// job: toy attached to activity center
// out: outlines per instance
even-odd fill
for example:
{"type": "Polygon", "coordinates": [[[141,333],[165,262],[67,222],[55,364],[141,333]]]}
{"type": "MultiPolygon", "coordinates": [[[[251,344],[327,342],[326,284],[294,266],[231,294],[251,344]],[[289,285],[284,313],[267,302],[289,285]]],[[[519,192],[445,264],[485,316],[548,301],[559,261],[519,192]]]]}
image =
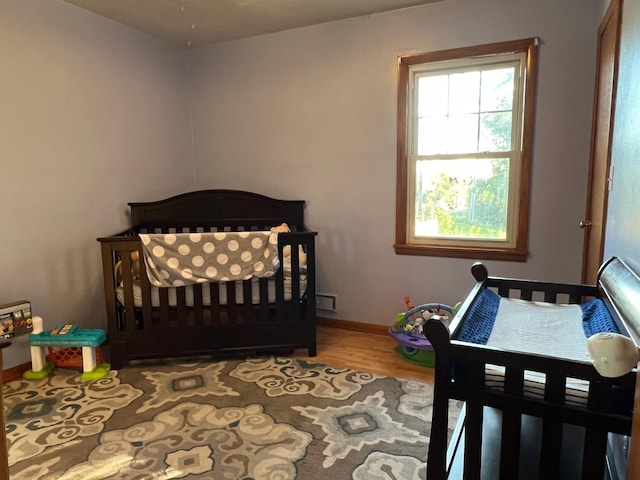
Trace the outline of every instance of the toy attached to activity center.
{"type": "Polygon", "coordinates": [[[423,330],[423,326],[427,320],[434,318],[438,318],[447,325],[454,314],[454,308],[444,304],[434,303],[426,303],[415,307],[410,304],[410,298],[405,296],[404,300],[407,307],[407,311],[396,315],[394,326],[389,329],[389,333],[399,345],[398,352],[403,359],[411,363],[422,366],[433,367],[435,364],[435,354],[431,344],[424,335],[423,330]]]}

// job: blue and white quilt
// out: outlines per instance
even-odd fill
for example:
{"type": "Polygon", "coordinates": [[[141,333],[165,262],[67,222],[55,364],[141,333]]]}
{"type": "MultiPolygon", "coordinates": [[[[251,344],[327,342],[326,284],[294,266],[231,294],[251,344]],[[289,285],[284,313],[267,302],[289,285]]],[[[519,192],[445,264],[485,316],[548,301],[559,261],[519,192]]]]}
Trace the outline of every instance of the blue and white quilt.
{"type": "Polygon", "coordinates": [[[456,340],[487,345],[506,350],[537,354],[588,362],[587,338],[598,332],[620,332],[601,299],[593,299],[581,304],[556,304],[501,297],[490,289],[484,289],[470,308],[469,315],[455,337],[456,340]]]}

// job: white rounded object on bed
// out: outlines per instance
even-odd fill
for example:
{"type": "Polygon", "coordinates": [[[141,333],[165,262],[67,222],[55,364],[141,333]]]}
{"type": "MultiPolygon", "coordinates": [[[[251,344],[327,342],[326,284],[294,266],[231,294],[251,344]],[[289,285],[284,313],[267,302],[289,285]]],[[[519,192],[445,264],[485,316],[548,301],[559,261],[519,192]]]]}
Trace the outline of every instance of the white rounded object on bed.
{"type": "Polygon", "coordinates": [[[636,367],[640,359],[640,355],[638,349],[630,338],[616,333],[598,333],[588,338],[588,350],[594,366],[600,375],[611,378],[619,377],[624,375],[636,367]]]}

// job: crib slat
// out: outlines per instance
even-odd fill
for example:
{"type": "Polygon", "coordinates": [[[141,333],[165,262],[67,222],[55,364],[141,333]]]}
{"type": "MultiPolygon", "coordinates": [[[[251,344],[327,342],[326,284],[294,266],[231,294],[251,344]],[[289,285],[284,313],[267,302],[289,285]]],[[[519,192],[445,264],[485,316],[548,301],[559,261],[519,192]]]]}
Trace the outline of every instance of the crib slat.
{"type": "Polygon", "coordinates": [[[522,396],[524,385],[524,369],[520,367],[515,366],[507,366],[505,371],[504,388],[506,394],[516,396],[522,396]]]}
{"type": "MultiPolygon", "coordinates": [[[[136,249],[125,253],[129,258],[135,252],[137,253],[139,260],[138,264],[139,270],[139,276],[137,280],[140,288],[140,299],[142,303],[142,307],[140,310],[142,317],[136,317],[136,328],[139,330],[143,330],[150,327],[152,324],[152,317],[153,313],[151,295],[151,286],[147,275],[145,262],[142,259],[142,253],[140,247],[140,241],[136,239],[136,249]]],[[[124,269],[122,274],[127,275],[128,269],[125,273],[124,269]]],[[[136,307],[136,311],[138,311],[138,307],[136,307]]]]}
{"type": "Polygon", "coordinates": [[[521,414],[514,408],[504,408],[502,418],[501,442],[500,449],[500,480],[510,480],[518,478],[520,449],[521,425],[521,414]]]}
{"type": "Polygon", "coordinates": [[[186,313],[186,287],[177,287],[176,290],[176,309],[177,313],[176,318],[176,326],[179,328],[187,328],[186,313]]]}
{"type": "Polygon", "coordinates": [[[131,265],[130,251],[126,250],[120,251],[120,255],[122,271],[122,283],[124,291],[124,296],[125,308],[123,314],[124,320],[123,331],[132,332],[135,330],[135,314],[133,288],[133,281],[131,269],[132,263],[131,265]]]}
{"type": "Polygon", "coordinates": [[[237,308],[235,286],[235,282],[227,282],[223,285],[226,289],[226,293],[227,299],[226,305],[228,317],[228,322],[233,325],[237,324],[237,308]]]}
{"type": "Polygon", "coordinates": [[[194,315],[193,314],[194,321],[195,326],[202,326],[204,322],[203,321],[203,289],[201,283],[198,283],[192,286],[193,296],[193,303],[194,301],[193,309],[194,315]]]}
{"type": "Polygon", "coordinates": [[[607,400],[609,397],[609,390],[610,386],[606,382],[602,381],[591,381],[589,385],[589,391],[587,403],[590,410],[602,411],[606,411],[607,407],[607,400]]]}
{"type": "Polygon", "coordinates": [[[160,323],[163,328],[167,328],[169,325],[169,310],[168,289],[166,288],[159,288],[158,291],[159,295],[160,307],[160,323]]]}
{"type": "Polygon", "coordinates": [[[583,452],[582,477],[583,480],[601,480],[604,476],[606,465],[607,432],[603,430],[594,428],[586,428],[583,452]]]}
{"type": "MultiPolygon", "coordinates": [[[[278,323],[284,322],[285,318],[285,314],[284,287],[284,268],[279,268],[276,272],[275,278],[276,312],[276,319],[278,323]]],[[[279,238],[278,253],[280,259],[284,258],[283,253],[283,244],[279,238]]]]}
{"type": "MultiPolygon", "coordinates": [[[[587,427],[585,433],[584,452],[582,469],[583,473],[583,478],[589,480],[603,477],[605,468],[605,459],[607,444],[607,431],[594,427],[587,427]]],[[[609,389],[609,385],[603,381],[593,381],[589,383],[588,406],[589,410],[598,411],[606,411],[607,407],[607,400],[610,394],[609,389]]]]}
{"type": "Polygon", "coordinates": [[[260,278],[258,282],[259,294],[259,308],[260,312],[259,316],[260,320],[260,323],[266,323],[268,320],[269,311],[268,294],[268,282],[270,281],[266,278],[260,278]]]}
{"type": "Polygon", "coordinates": [[[543,418],[542,437],[542,446],[540,458],[540,478],[547,480],[558,479],[561,454],[563,427],[562,429],[562,423],[551,418],[543,418]]]}
{"type": "Polygon", "coordinates": [[[502,297],[509,297],[510,289],[507,285],[502,285],[497,288],[497,293],[502,297]]]}
{"type": "Polygon", "coordinates": [[[574,304],[578,304],[583,302],[586,300],[581,293],[571,293],[569,296],[569,303],[574,304]]]}
{"type": "Polygon", "coordinates": [[[544,397],[546,402],[560,404],[564,404],[566,391],[566,377],[559,375],[548,373],[546,377],[544,391],[544,397]]]}
{"type": "Polygon", "coordinates": [[[295,243],[291,245],[291,275],[290,279],[292,312],[292,318],[296,319],[300,318],[300,276],[299,243],[295,243]]]}
{"type": "Polygon", "coordinates": [[[142,301],[142,323],[139,327],[144,330],[145,328],[150,329],[152,326],[153,310],[152,306],[151,285],[148,279],[143,260],[140,264],[140,282],[142,301]]]}
{"type": "Polygon", "coordinates": [[[210,303],[209,307],[211,324],[216,325],[221,325],[226,323],[226,319],[223,319],[220,313],[220,292],[221,284],[217,283],[209,283],[210,299],[210,303]]]}
{"type": "Polygon", "coordinates": [[[520,291],[520,296],[519,298],[523,300],[531,301],[533,297],[533,292],[531,288],[522,287],[520,291]]]}
{"type": "MultiPolygon", "coordinates": [[[[521,415],[516,408],[506,405],[503,411],[500,456],[500,480],[510,480],[518,477],[519,456],[520,450],[521,422],[521,415]]],[[[504,390],[505,394],[516,398],[522,396],[524,384],[524,369],[514,366],[507,366],[505,371],[504,390]]]]}
{"type": "MultiPolygon", "coordinates": [[[[466,406],[465,429],[464,462],[464,476],[465,480],[480,480],[481,470],[483,444],[482,440],[483,432],[483,419],[484,407],[480,401],[468,401],[466,406]]],[[[475,362],[466,365],[465,368],[469,375],[469,383],[474,387],[479,389],[483,388],[485,381],[485,374],[486,364],[475,362]]]]}
{"type": "Polygon", "coordinates": [[[242,282],[243,290],[243,323],[253,323],[255,322],[253,314],[252,302],[253,300],[253,295],[252,280],[245,280],[242,282]]]}
{"type": "Polygon", "coordinates": [[[482,452],[482,447],[483,405],[476,402],[467,402],[466,407],[464,447],[464,480],[480,480],[482,452]]]}
{"type": "MultiPolygon", "coordinates": [[[[540,460],[540,478],[549,479],[557,479],[559,474],[559,468],[561,455],[562,437],[563,430],[562,423],[551,417],[543,418],[542,439],[542,446],[540,460]]],[[[561,375],[547,373],[545,381],[544,396],[545,402],[563,405],[565,398],[566,378],[561,375]]]]}

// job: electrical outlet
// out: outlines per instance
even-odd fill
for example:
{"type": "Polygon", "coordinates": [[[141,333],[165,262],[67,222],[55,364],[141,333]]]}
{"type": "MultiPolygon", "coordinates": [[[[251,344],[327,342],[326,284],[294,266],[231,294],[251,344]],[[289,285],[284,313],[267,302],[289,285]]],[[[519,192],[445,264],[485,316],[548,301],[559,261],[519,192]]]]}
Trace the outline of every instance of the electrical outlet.
{"type": "Polygon", "coordinates": [[[316,294],[316,308],[320,310],[330,311],[335,312],[337,311],[337,298],[335,294],[316,294]]]}

